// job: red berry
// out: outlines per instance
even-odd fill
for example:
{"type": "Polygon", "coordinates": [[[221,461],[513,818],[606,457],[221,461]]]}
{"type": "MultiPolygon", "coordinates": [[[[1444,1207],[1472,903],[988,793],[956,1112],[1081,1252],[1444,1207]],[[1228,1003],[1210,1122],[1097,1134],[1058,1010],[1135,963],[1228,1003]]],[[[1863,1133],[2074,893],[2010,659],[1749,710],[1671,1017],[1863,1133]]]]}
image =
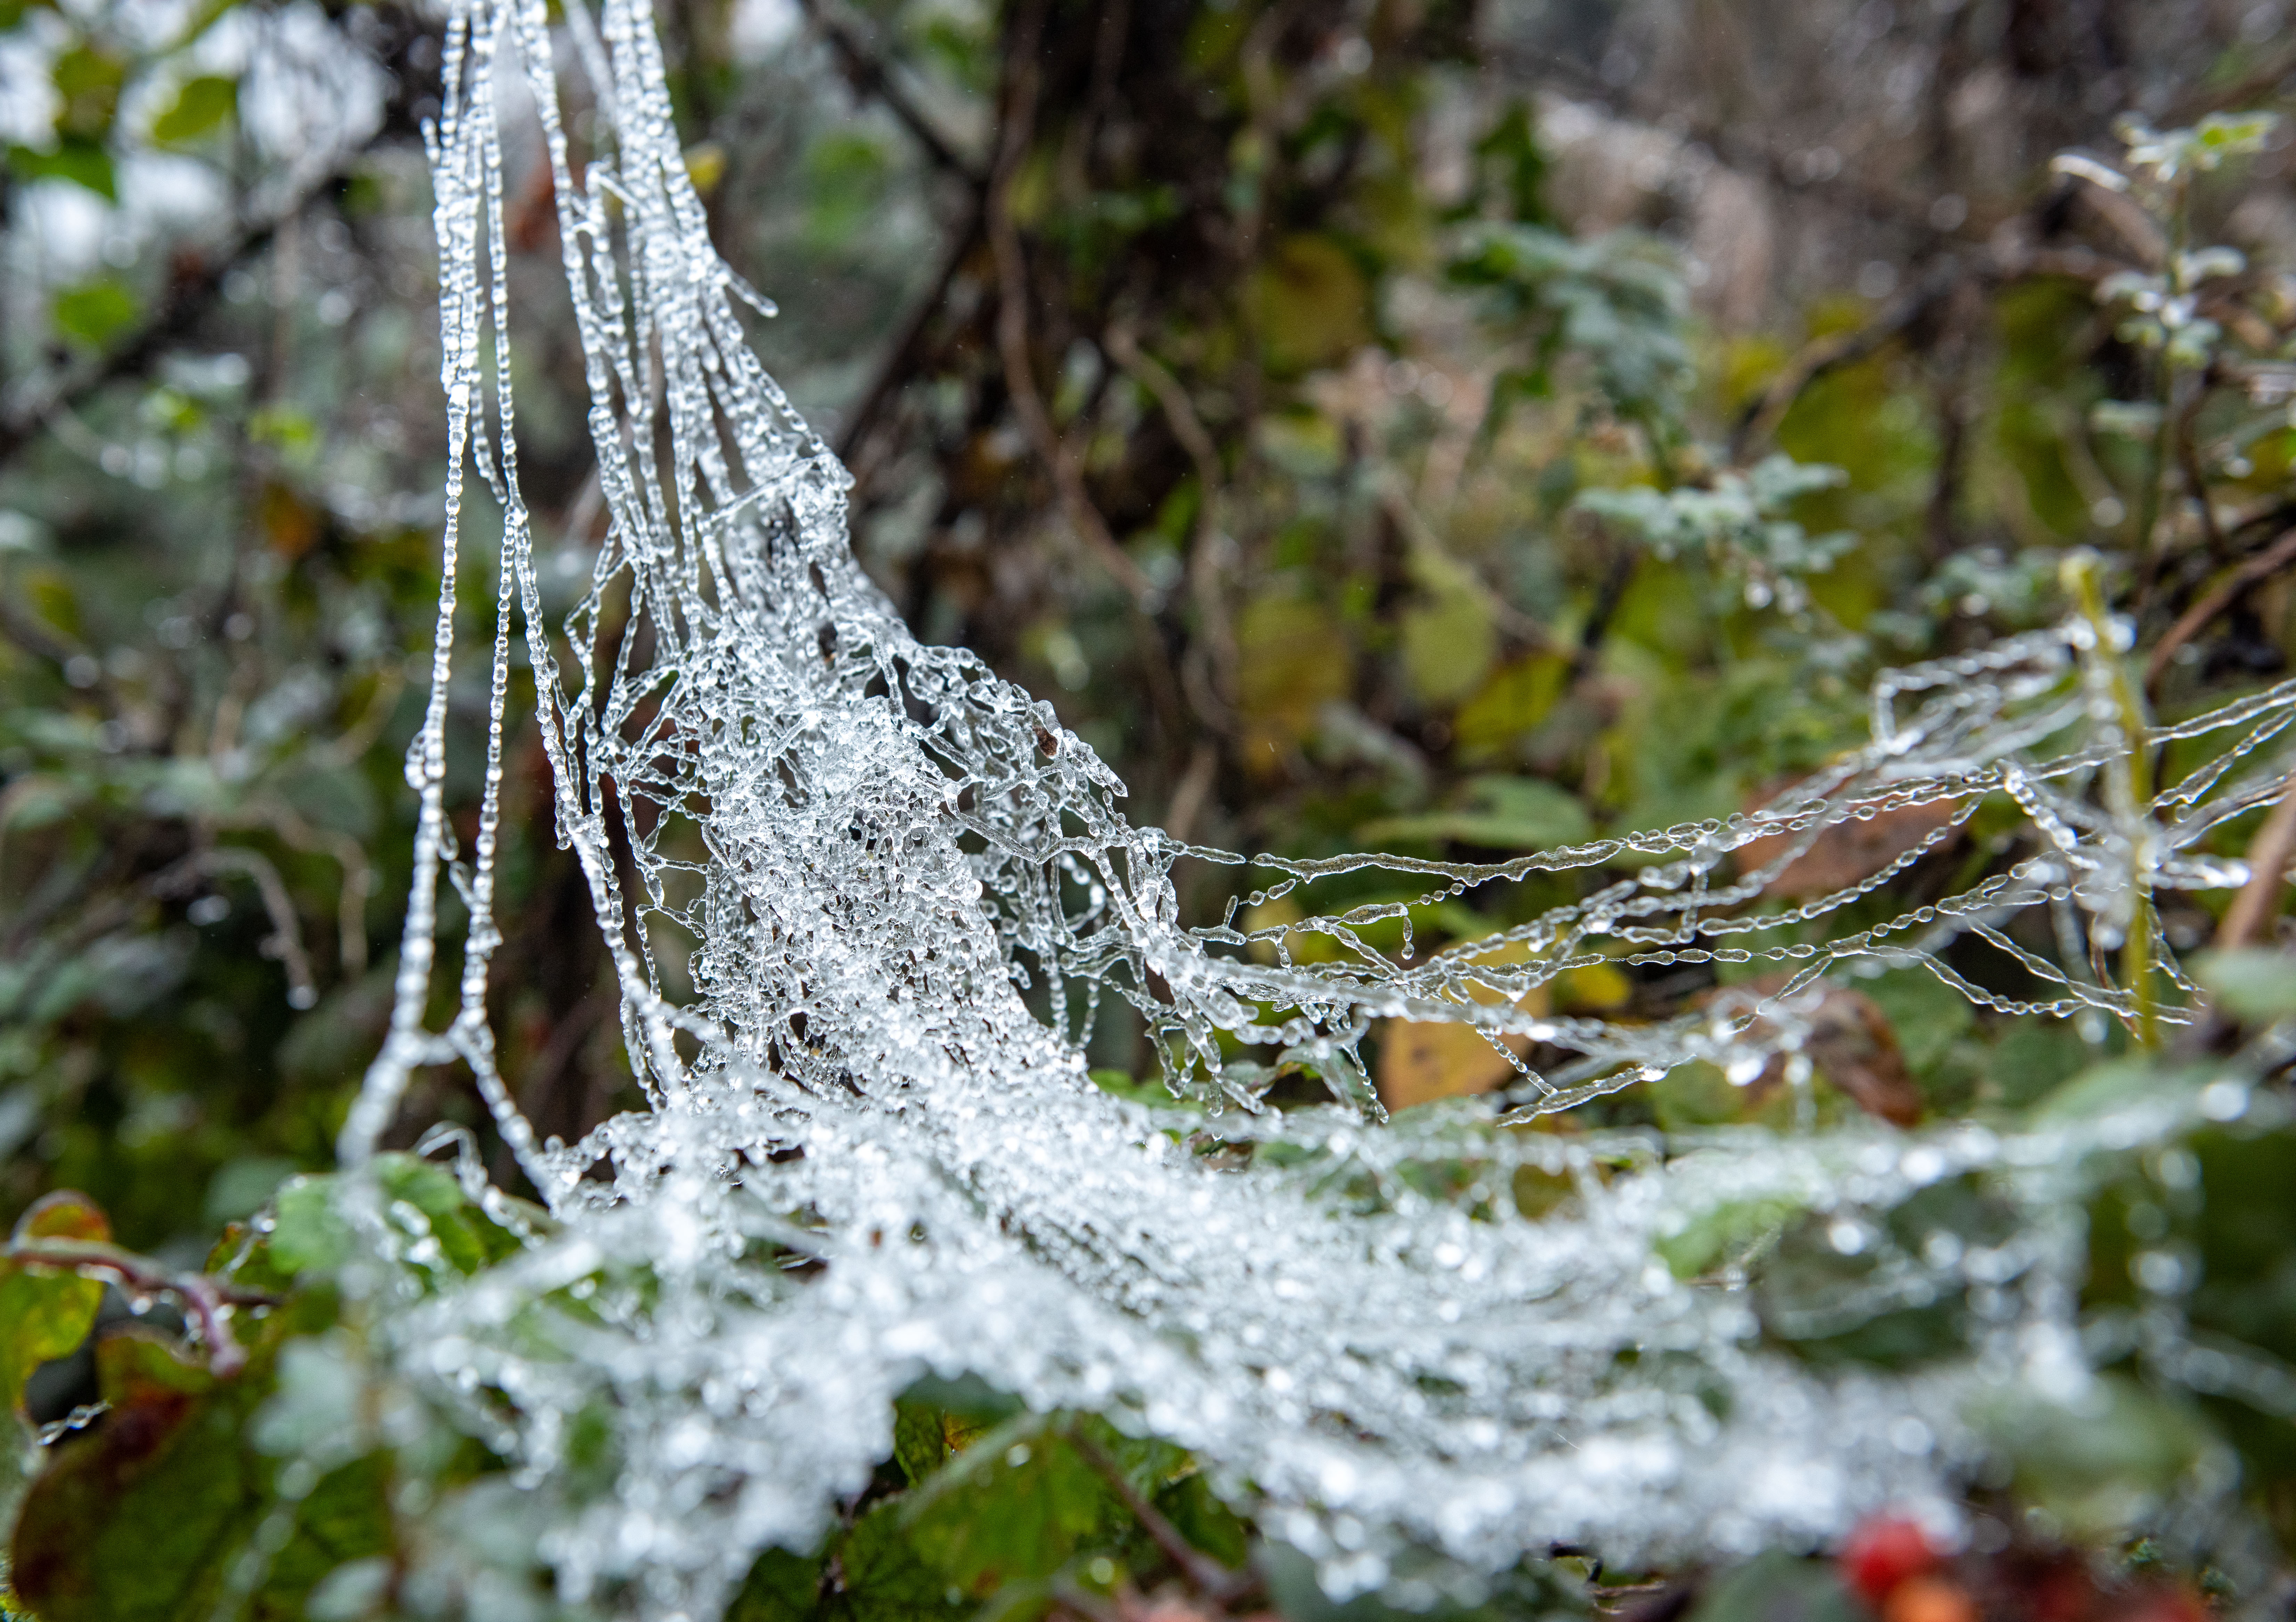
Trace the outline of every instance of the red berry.
{"type": "Polygon", "coordinates": [[[1890,1593],[1906,1580],[1931,1570],[1940,1563],[1942,1556],[1918,1522],[1900,1516],[1880,1514],[1867,1517],[1854,1529],[1843,1546],[1838,1561],[1844,1581],[1869,1604],[1878,1609],[1890,1593]]]}

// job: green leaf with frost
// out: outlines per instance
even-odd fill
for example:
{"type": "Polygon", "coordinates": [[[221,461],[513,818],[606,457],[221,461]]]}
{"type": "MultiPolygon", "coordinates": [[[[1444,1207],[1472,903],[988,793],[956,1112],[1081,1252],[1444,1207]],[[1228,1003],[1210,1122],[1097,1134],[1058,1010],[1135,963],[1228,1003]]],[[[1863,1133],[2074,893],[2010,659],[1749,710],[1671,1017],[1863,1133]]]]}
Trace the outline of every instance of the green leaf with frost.
{"type": "Polygon", "coordinates": [[[1837,533],[1812,538],[1801,525],[1782,515],[1785,508],[1800,496],[1843,484],[1845,476],[1836,468],[1800,463],[1782,455],[1774,455],[1747,471],[1721,471],[1706,487],[1685,486],[1664,492],[1647,487],[1591,490],[1577,497],[1576,506],[1600,518],[1668,560],[1698,553],[1776,574],[1802,575],[1824,571],[1853,545],[1853,537],[1837,533]]]}

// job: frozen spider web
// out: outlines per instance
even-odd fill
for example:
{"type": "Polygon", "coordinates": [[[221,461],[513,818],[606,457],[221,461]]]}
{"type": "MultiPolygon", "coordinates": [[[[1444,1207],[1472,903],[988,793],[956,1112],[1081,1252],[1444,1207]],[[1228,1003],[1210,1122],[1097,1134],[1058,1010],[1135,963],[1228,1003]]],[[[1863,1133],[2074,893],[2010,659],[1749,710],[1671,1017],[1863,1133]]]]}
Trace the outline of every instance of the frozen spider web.
{"type": "MultiPolygon", "coordinates": [[[[1679,1282],[1653,1249],[1726,1200],[1865,1211],[1976,1167],[2044,1180],[2058,1153],[1968,1126],[1912,1139],[1877,1126],[1659,1154],[1649,1141],[1506,1129],[1698,1059],[1741,1077],[1801,1050],[1824,976],[1860,962],[1921,965],[1999,1008],[2130,1021],[2185,1018],[2152,897],[2246,878],[2200,848],[2210,830],[2279,794],[2296,693],[2284,688],[2141,740],[2201,761],[2164,792],[2141,791],[2106,623],[2089,618],[1884,680],[1868,745],[1760,812],[1478,865],[1381,856],[1250,862],[1128,823],[1115,776],[1055,716],[962,650],[921,646],[849,553],[843,471],[750,353],[737,306],[759,301],[716,255],[674,135],[652,18],[639,0],[569,1],[555,33],[541,0],[453,0],[432,151],[452,465],[430,703],[407,762],[422,813],[392,1028],[341,1137],[346,1165],[369,1165],[423,1067],[467,1064],[548,1218],[464,1177],[524,1247],[479,1276],[383,1291],[382,1338],[399,1366],[510,1462],[545,1522],[538,1545],[564,1599],[654,1618],[714,1617],[765,1546],[808,1547],[891,1447],[891,1400],[925,1374],[980,1376],[1040,1410],[1087,1409],[1187,1446],[1338,1593],[1375,1588],[1420,1605],[1561,1543],[1655,1558],[1824,1538],[1885,1501],[1946,1517],[1971,1445],[1948,1417],[1987,1382],[2078,1380],[2066,1233],[2044,1223],[1964,1258],[1898,1257],[1880,1291],[1989,1290],[1970,1357],[1913,1377],[1820,1371],[1765,1347],[1744,1291],[1679,1282]],[[485,1012],[513,627],[533,671],[561,836],[581,860],[619,983],[630,1062],[652,1104],[572,1143],[537,1141],[498,1069],[485,1012]],[[550,167],[610,527],[585,599],[553,640],[520,487],[509,358],[500,94],[521,67],[550,167]],[[1443,898],[1577,872],[1580,897],[1485,939],[1417,953],[1405,902],[1343,908],[1261,930],[1183,921],[1169,873],[1183,856],[1253,870],[1257,900],[1300,899],[1374,866],[1443,898]],[[457,849],[447,807],[446,721],[469,466],[504,512],[483,795],[471,848],[457,849]],[[1472,1024],[1517,1067],[1497,1098],[1384,1121],[1359,1046],[1381,1019],[1472,1024]],[[1771,963],[1770,987],[1647,1025],[1548,1017],[1538,989],[1574,965],[1771,963]],[[1885,887],[2005,802],[2027,819],[2025,855],[1971,889],[1871,922],[1885,887]],[[1926,818],[1907,849],[1846,890],[1781,904],[1776,881],[1833,829],[1916,809],[1926,818]],[[1079,1039],[1107,995],[1137,1010],[1183,1112],[1115,1098],[1086,1078],[1079,1039]],[[428,1026],[442,878],[468,906],[456,1017],[428,1026]],[[566,1468],[577,1414],[606,1415],[616,1467],[609,1487],[578,1490],[566,1468]],[[586,81],[603,154],[576,173],[559,111],[560,70],[586,81]],[[1967,938],[1990,943],[2030,990],[1981,988],[1938,955],[1967,938]],[[1286,1068],[1322,1077],[1332,1105],[1276,1112],[1261,1096],[1286,1068]],[[1366,937],[1401,918],[1400,951],[1366,937]]],[[[375,1242],[420,1271],[420,1221],[374,1201],[375,1242]]]]}

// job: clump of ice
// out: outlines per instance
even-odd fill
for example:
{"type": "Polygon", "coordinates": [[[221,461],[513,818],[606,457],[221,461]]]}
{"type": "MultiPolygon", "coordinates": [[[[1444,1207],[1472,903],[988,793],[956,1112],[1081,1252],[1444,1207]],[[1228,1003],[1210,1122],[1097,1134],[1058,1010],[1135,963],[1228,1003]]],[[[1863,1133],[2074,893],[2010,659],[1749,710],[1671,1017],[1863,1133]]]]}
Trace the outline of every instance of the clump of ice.
{"type": "Polygon", "coordinates": [[[2047,1223],[1983,1257],[1902,1257],[1898,1277],[1988,1290],[1971,1356],[1914,1378],[1822,1372],[1763,1345],[1745,1291],[1678,1282],[1652,1248],[1728,1202],[1857,1213],[1974,1167],[2041,1186],[2082,1141],[1887,1132],[1732,1139],[1661,1162],[1645,1142],[1504,1129],[1699,1057],[1738,1074],[1801,1040],[1799,994],[1852,959],[1919,964],[1997,1005],[2138,1020],[2140,993],[2091,967],[2162,889],[2239,883],[2240,866],[2196,854],[2209,829],[2278,793],[2285,766],[2250,760],[2296,713],[2285,687],[2144,740],[2222,741],[2212,761],[2147,804],[2100,807],[2090,785],[2131,749],[2090,620],[1890,676],[1877,691],[1871,744],[1762,812],[1480,865],[1381,857],[1256,862],[1273,899],[1370,865],[1418,879],[1431,901],[1546,872],[1608,868],[1620,875],[1503,936],[1431,954],[1380,951],[1363,930],[1408,908],[1376,905],[1263,930],[1184,925],[1168,874],[1182,855],[1241,864],[1125,820],[1122,784],[1054,715],[962,651],[919,645],[849,553],[843,471],[746,346],[735,305],[760,302],[717,257],[675,137],[652,20],[639,0],[566,1],[564,40],[588,82],[606,154],[573,171],[543,0],[451,0],[441,113],[432,135],[452,466],[432,698],[408,766],[422,808],[393,1027],[341,1138],[347,1165],[367,1162],[421,1067],[465,1062],[551,1216],[512,1258],[466,1282],[379,1300],[396,1361],[512,1462],[549,1523],[542,1545],[567,1596],[616,1594],[648,1616],[711,1616],[766,1544],[807,1545],[890,1448],[890,1399],[924,1373],[976,1372],[1039,1407],[1087,1407],[1193,1447],[1341,1593],[1377,1585],[1423,1602],[1393,1562],[1411,1544],[1488,1571],[1562,1542],[1652,1557],[1824,1538],[1884,1501],[1945,1508],[1972,1444],[1953,1417],[1970,1389],[2079,1366],[2066,1318],[2075,1241],[2047,1223]],[[498,1072],[484,1011],[512,625],[523,623],[562,834],[582,861],[619,983],[631,1063],[652,1105],[570,1144],[537,1142],[498,1072]],[[611,531],[561,644],[545,624],[512,438],[497,63],[522,63],[551,166],[611,531]],[[475,466],[506,515],[491,655],[494,717],[476,840],[456,851],[445,803],[445,725],[465,470],[475,466]],[[1382,1120],[1357,1052],[1373,1020],[1456,1020],[1573,1056],[1484,1109],[1382,1120]],[[1528,994],[1569,967],[1600,961],[1775,963],[1792,977],[1767,1000],[1643,1026],[1546,1017],[1528,994]],[[2032,856],[1973,889],[1838,938],[1830,923],[2007,795],[2043,833],[2032,856]],[[1899,859],[1839,894],[1780,905],[1764,894],[1829,828],[1928,807],[1927,832],[1899,859]],[[1076,1036],[1103,995],[1137,1007],[1191,1118],[1118,1100],[1088,1082],[1076,1036]],[[456,1019],[426,1028],[442,874],[469,905],[456,1019]],[[1935,954],[1972,932],[2022,964],[2037,990],[2014,1004],[1963,980],[1935,954]],[[618,1462],[612,1488],[584,1499],[562,1474],[578,1414],[603,1420],[618,1462]],[[1282,1064],[1323,1076],[1335,1104],[1277,1115],[1259,1096],[1282,1064]],[[2065,949],[2052,958],[2006,931],[2028,908],[2054,910],[2065,949]],[[1048,982],[1050,1026],[1022,998],[1021,963],[1048,982]],[[1301,932],[1336,943],[1336,961],[1294,962],[1301,932]]]}

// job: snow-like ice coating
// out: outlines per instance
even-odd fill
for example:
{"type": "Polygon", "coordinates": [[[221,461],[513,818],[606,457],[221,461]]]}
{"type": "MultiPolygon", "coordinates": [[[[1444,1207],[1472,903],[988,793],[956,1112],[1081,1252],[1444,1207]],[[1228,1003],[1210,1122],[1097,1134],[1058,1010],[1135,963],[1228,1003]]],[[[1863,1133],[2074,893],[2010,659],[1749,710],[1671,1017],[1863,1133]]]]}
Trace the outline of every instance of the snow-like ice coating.
{"type": "MultiPolygon", "coordinates": [[[[1818,1134],[1718,1134],[1702,1145],[1542,1130],[1543,1118],[1696,1058],[1744,1078],[1782,1051],[1796,1085],[1819,981],[1866,963],[1921,965],[1997,1007],[2132,1023],[2187,1017],[2152,897],[2243,882],[2242,864],[2201,853],[2211,828],[2280,794],[2296,692],[2285,687],[2138,740],[2102,614],[1882,680],[1869,745],[1759,813],[1478,865],[1382,857],[1248,863],[1264,901],[1375,865],[1441,900],[1541,873],[1586,872],[1579,898],[1486,939],[1418,953],[1400,902],[1250,930],[1182,920],[1168,874],[1180,858],[1247,865],[1126,822],[1121,783],[1054,713],[961,650],[921,646],[849,553],[843,471],[753,356],[736,305],[762,305],[715,253],[675,135],[652,19],[641,0],[568,1],[556,44],[543,0],[452,0],[443,108],[431,135],[452,460],[433,691],[408,766],[422,815],[391,1031],[340,1140],[347,1166],[368,1164],[422,1067],[467,1063],[550,1218],[534,1222],[464,1175],[527,1246],[475,1279],[377,1297],[396,1362],[517,1467],[562,1589],[655,1618],[714,1616],[764,1545],[807,1546],[891,1448],[891,1399],[925,1373],[976,1373],[1040,1408],[1088,1408],[1190,1446],[1339,1593],[1376,1586],[1419,1603],[1559,1543],[1660,1557],[1825,1538],[1885,1501],[1950,1520],[1953,1480],[1976,1446],[1957,1417],[1972,1392],[2087,1378],[2070,1315],[2079,1238],[2062,1220],[2024,1222],[1991,1248],[1905,1249],[1866,1215],[1972,1171],[2046,1208],[2092,1143],[2136,1143],[2198,1107],[2169,1099],[2017,1137],[1962,1125],[1914,1136],[1872,1123],[1818,1134]],[[619,983],[630,1061],[652,1105],[569,1144],[536,1140],[497,1069],[485,1009],[512,627],[522,623],[562,836],[582,861],[619,983]],[[552,170],[611,532],[561,641],[545,621],[513,439],[498,65],[522,66],[552,170]],[[1968,1297],[1970,1351],[1908,1376],[1824,1370],[1765,1342],[1745,1289],[1678,1279],[1655,1249],[1728,1206],[1820,1212],[1884,1261],[1847,1315],[1968,1297]],[[445,742],[465,470],[475,466],[506,516],[492,639],[493,723],[476,840],[458,852],[447,812],[445,742]],[[1357,1046],[1381,1018],[1460,1020],[1551,1058],[1497,1095],[1383,1119],[1357,1046]],[[1776,989],[1652,1024],[1550,1017],[1532,992],[1570,966],[1762,962],[1791,973],[1776,989]],[[1832,932],[1884,885],[2006,799],[2039,831],[2015,865],[1889,922],[1832,932]],[[1764,892],[1829,829],[1909,807],[1934,808],[1913,848],[1842,893],[1782,904],[1764,892]],[[1086,1077],[1079,1037],[1108,995],[1137,1008],[1179,1102],[1153,1109],[1103,1093],[1086,1077]],[[468,903],[457,1018],[428,1028],[441,875],[468,903]],[[1935,954],[1973,934],[2022,965],[2034,991],[2021,1002],[1977,987],[1935,954]],[[580,1415],[606,1424],[619,1463],[611,1490],[582,1496],[562,1469],[580,1415]],[[587,78],[603,155],[577,174],[560,119],[559,68],[587,78]],[[1319,1074],[1334,1103],[1276,1112],[1259,1098],[1283,1066],[1319,1074]],[[2173,741],[2184,775],[2153,794],[2128,763],[2173,741]],[[1404,946],[1381,950],[1363,931],[1401,915],[1404,946]],[[2133,985],[2099,966],[2133,936],[2133,985]]],[[[419,1222],[374,1201],[371,1237],[419,1263],[419,1222]]]]}

